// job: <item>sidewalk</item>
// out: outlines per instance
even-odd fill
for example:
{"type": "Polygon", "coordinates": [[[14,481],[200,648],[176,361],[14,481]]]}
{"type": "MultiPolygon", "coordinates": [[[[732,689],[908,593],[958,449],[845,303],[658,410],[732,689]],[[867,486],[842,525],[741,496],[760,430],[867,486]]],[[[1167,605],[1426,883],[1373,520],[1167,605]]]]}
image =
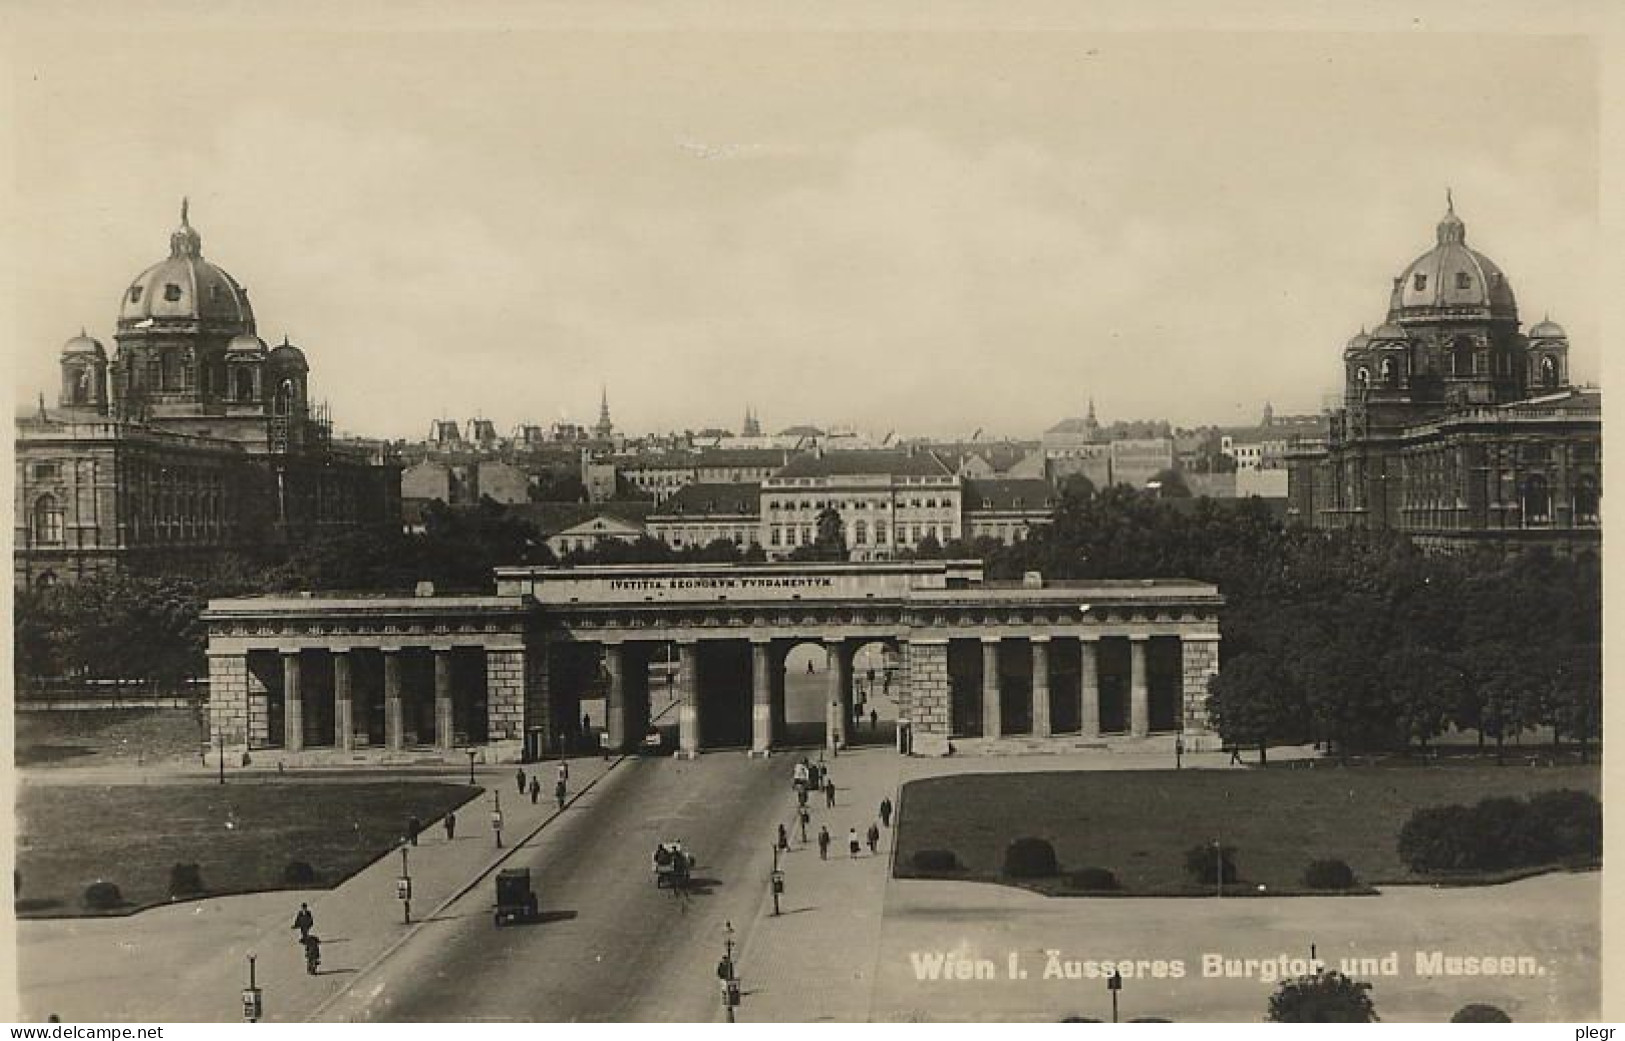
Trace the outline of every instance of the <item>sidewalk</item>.
{"type": "MultiPolygon", "coordinates": [[[[513,764],[478,768],[475,778],[487,791],[457,809],[456,840],[448,842],[439,820],[431,823],[407,856],[413,884],[413,925],[405,925],[395,882],[402,868],[399,851],[390,851],[334,890],[281,891],[182,903],[120,918],[43,920],[18,922],[20,1019],[43,1020],[53,1012],[69,1022],[114,1021],[228,1022],[241,1020],[241,991],[247,984],[247,955],[256,954],[256,973],[268,1021],[302,1021],[417,929],[423,921],[473,884],[559,814],[551,796],[558,760],[537,764],[546,794],[536,805],[518,795],[513,764]],[[292,919],[302,901],[310,905],[323,946],[320,974],[307,975],[292,919]],[[496,849],[490,818],[493,793],[501,793],[504,848],[496,849]]],[[[563,812],[621,760],[570,759],[569,800],[563,812]]]]}

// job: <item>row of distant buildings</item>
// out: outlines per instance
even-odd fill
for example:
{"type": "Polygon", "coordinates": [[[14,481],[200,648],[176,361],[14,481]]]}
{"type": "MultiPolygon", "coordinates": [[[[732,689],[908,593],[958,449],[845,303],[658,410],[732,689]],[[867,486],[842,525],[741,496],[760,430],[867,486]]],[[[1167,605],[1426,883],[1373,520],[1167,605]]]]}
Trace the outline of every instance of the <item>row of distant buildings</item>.
{"type": "Polygon", "coordinates": [[[14,581],[23,588],[124,570],[158,573],[205,570],[226,554],[283,547],[330,532],[419,526],[426,504],[471,505],[487,498],[530,513],[557,554],[648,535],[680,548],[725,540],[783,558],[816,538],[819,514],[834,509],[855,559],[886,559],[930,540],[1019,539],[1050,518],[1058,489],[1073,477],[1146,489],[1177,480],[1197,496],[1263,498],[1279,504],[1289,521],[1317,528],[1387,528],[1407,532],[1426,548],[1451,552],[1478,544],[1580,551],[1601,543],[1601,392],[1571,382],[1566,331],[1548,319],[1523,330],[1510,284],[1496,263],[1465,244],[1465,226],[1451,209],[1437,227],[1436,244],[1395,277],[1385,319],[1343,347],[1344,395],[1326,415],[1277,417],[1267,405],[1258,425],[1174,430],[1165,423],[1098,423],[1094,411],[1057,423],[1036,441],[905,443],[804,426],[766,435],[751,408],[742,429],[628,438],[613,427],[606,390],[594,427],[522,425],[502,436],[490,420],[436,421],[421,443],[341,438],[312,394],[307,356],[285,338],[275,347],[259,337],[246,288],[204,256],[184,206],[167,257],[141,271],[121,292],[113,352],[83,331],[62,346],[57,399],[17,418],[14,581]]]}

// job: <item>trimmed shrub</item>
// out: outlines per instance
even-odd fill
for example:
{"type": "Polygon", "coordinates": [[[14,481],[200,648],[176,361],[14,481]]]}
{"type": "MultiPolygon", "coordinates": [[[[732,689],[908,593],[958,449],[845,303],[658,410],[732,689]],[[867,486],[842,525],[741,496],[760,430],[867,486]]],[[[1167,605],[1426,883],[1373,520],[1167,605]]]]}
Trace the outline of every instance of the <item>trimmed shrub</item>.
{"type": "Polygon", "coordinates": [[[1492,1005],[1474,1003],[1462,1007],[1451,1018],[1450,1023],[1511,1023],[1512,1021],[1508,1014],[1492,1005]]]}
{"type": "Polygon", "coordinates": [[[1108,869],[1096,867],[1085,867],[1072,872],[1068,877],[1068,885],[1075,889],[1097,891],[1115,890],[1119,888],[1119,883],[1114,873],[1108,869]]]}
{"type": "Polygon", "coordinates": [[[82,897],[85,908],[93,910],[106,910],[120,907],[124,902],[121,891],[117,885],[109,882],[99,880],[86,887],[82,897]]]}
{"type": "Polygon", "coordinates": [[[171,898],[190,896],[204,892],[205,888],[201,875],[200,866],[196,863],[176,863],[172,866],[169,877],[168,891],[171,898]]]}
{"type": "Polygon", "coordinates": [[[953,851],[945,850],[928,849],[916,851],[911,858],[911,863],[916,870],[925,873],[944,873],[958,871],[960,866],[953,851]]]}
{"type": "Polygon", "coordinates": [[[1600,801],[1589,793],[1567,789],[1558,789],[1530,796],[1526,825],[1531,834],[1526,843],[1540,850],[1543,860],[1571,858],[1598,859],[1602,854],[1602,809],[1600,801]]]}
{"type": "Polygon", "coordinates": [[[1438,872],[1468,870],[1476,867],[1477,835],[1472,812],[1460,804],[1415,810],[1402,828],[1398,840],[1398,855],[1412,870],[1420,872],[1438,872]]]}
{"type": "Polygon", "coordinates": [[[1011,878],[1038,878],[1051,877],[1059,874],[1059,866],[1053,847],[1047,840],[1033,837],[1016,838],[1005,851],[1002,874],[1011,878]]]}
{"type": "Polygon", "coordinates": [[[288,885],[295,886],[309,886],[317,883],[317,874],[314,868],[307,862],[300,860],[291,860],[285,866],[283,873],[283,882],[288,885]]]}
{"type": "Polygon", "coordinates": [[[1351,867],[1341,860],[1333,858],[1313,861],[1306,868],[1304,874],[1304,883],[1308,888],[1326,890],[1346,890],[1354,887],[1356,883],[1355,875],[1351,867]]]}
{"type": "Polygon", "coordinates": [[[1196,882],[1206,885],[1218,884],[1221,862],[1224,884],[1235,883],[1239,877],[1234,861],[1235,849],[1229,846],[1221,846],[1217,852],[1212,844],[1202,844],[1189,848],[1183,857],[1185,870],[1196,882]]]}
{"type": "Polygon", "coordinates": [[[1587,793],[1557,789],[1531,796],[1527,802],[1511,797],[1488,797],[1471,808],[1455,805],[1416,810],[1400,832],[1398,847],[1399,856],[1415,871],[1425,873],[1506,869],[1544,864],[1565,859],[1598,859],[1601,854],[1601,802],[1587,793]]]}

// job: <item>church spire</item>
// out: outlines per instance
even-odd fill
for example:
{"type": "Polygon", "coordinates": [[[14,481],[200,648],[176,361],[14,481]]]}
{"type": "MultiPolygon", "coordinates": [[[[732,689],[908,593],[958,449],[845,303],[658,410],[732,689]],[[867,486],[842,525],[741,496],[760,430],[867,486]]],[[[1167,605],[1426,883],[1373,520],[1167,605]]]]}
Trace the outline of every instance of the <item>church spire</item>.
{"type": "Polygon", "coordinates": [[[596,431],[599,437],[608,438],[613,430],[607,398],[607,383],[601,386],[601,398],[600,413],[596,431]]]}

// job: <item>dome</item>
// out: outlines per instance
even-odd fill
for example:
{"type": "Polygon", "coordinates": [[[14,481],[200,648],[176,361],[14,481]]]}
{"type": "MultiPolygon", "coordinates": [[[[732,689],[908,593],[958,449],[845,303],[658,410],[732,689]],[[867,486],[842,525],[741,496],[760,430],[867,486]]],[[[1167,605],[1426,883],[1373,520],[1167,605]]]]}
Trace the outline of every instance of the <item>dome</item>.
{"type": "Polygon", "coordinates": [[[1465,245],[1465,223],[1453,212],[1453,202],[1437,227],[1437,245],[1412,262],[1396,280],[1390,304],[1391,317],[1409,318],[1446,317],[1495,318],[1516,319],[1516,302],[1510,285],[1495,262],[1465,245]]]}
{"type": "Polygon", "coordinates": [[[93,355],[100,358],[105,358],[105,350],[102,344],[90,336],[82,328],[81,333],[65,342],[62,350],[63,355],[93,355]]]}
{"type": "Polygon", "coordinates": [[[180,226],[171,234],[170,257],[146,269],[133,280],[124,293],[119,318],[120,328],[134,326],[149,320],[230,323],[252,331],[255,320],[244,288],[227,272],[202,258],[200,236],[189,224],[186,205],[183,201],[180,226]]]}
{"type": "Polygon", "coordinates": [[[308,364],[301,350],[292,345],[285,336],[283,342],[270,351],[268,360],[272,366],[292,369],[302,372],[308,371],[308,364]]]}
{"type": "Polygon", "coordinates": [[[264,355],[268,349],[264,341],[252,333],[245,332],[234,337],[227,346],[227,355],[264,355]]]}
{"type": "Polygon", "coordinates": [[[1533,339],[1555,339],[1566,338],[1566,331],[1558,324],[1547,319],[1543,319],[1528,331],[1528,338],[1533,339]]]}
{"type": "Polygon", "coordinates": [[[1345,353],[1350,354],[1356,354],[1365,350],[1369,345],[1371,341],[1371,336],[1362,328],[1361,332],[1350,338],[1345,347],[1345,353]]]}
{"type": "Polygon", "coordinates": [[[1371,340],[1408,340],[1408,333],[1395,322],[1389,321],[1378,326],[1371,334],[1371,340]]]}

